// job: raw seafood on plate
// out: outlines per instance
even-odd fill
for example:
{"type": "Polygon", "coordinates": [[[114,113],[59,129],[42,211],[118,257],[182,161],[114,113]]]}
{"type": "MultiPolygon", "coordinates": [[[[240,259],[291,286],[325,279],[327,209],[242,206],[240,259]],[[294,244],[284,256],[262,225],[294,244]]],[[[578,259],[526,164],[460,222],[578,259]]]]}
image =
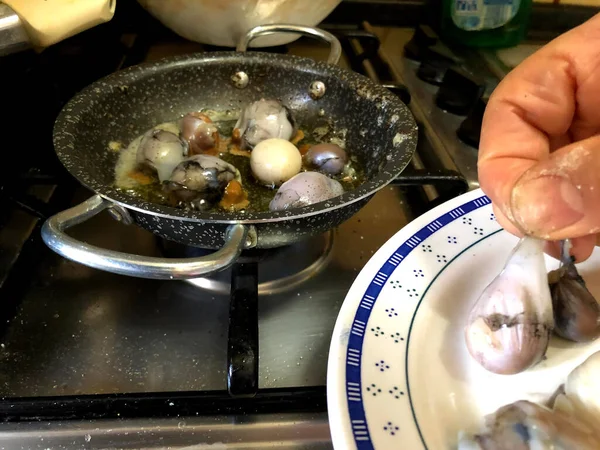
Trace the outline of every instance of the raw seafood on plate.
{"type": "MultiPolygon", "coordinates": [[[[472,357],[487,370],[499,374],[516,374],[537,365],[545,356],[552,331],[562,338],[574,342],[591,342],[600,335],[600,306],[588,289],[569,254],[570,241],[562,241],[560,268],[547,273],[543,255],[543,241],[524,236],[519,242],[500,273],[486,288],[471,310],[465,333],[467,347],[472,357]]],[[[525,400],[521,400],[505,405],[486,417],[484,430],[474,435],[463,435],[459,441],[459,450],[532,450],[536,449],[561,450],[575,449],[586,450],[600,449],[600,352],[596,352],[570,373],[565,384],[561,386],[548,406],[525,400]]]]}
{"type": "Polygon", "coordinates": [[[589,342],[600,336],[600,306],[588,289],[569,254],[570,241],[563,241],[562,248],[561,266],[556,270],[547,273],[543,255],[543,241],[529,237],[523,237],[513,251],[500,274],[487,286],[471,310],[465,330],[465,341],[471,356],[487,370],[500,374],[515,374],[531,368],[544,358],[552,331],[561,337],[574,342],[589,342]]]}
{"type": "Polygon", "coordinates": [[[548,406],[524,400],[517,401],[503,407],[486,417],[485,429],[473,435],[463,434],[459,439],[458,450],[600,450],[600,384],[600,352],[596,352],[570,373],[564,385],[548,406]]]}

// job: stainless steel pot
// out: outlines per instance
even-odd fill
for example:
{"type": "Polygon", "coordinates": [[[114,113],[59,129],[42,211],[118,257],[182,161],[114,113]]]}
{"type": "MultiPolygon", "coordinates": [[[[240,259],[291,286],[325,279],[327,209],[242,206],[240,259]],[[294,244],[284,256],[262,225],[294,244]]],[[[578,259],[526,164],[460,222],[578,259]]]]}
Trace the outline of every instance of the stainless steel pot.
{"type": "Polygon", "coordinates": [[[54,136],[55,149],[61,162],[81,183],[97,193],[90,199],[47,220],[42,229],[42,236],[47,245],[62,256],[95,268],[125,275],[159,279],[184,279],[195,278],[230,266],[244,249],[283,246],[332,229],[352,216],[380,189],[396,178],[409,162],[416,148],[417,128],[409,109],[393,93],[362,76],[335,66],[341,54],[341,45],[333,35],[323,30],[293,25],[258,26],[248,32],[240,42],[236,52],[203,53],[173,58],[132,67],[95,82],[72,99],[57,118],[54,136]],[[128,141],[156,124],[174,119],[187,112],[201,108],[224,109],[238,108],[262,97],[278,98],[293,110],[298,122],[308,129],[316,127],[324,121],[332,121],[337,129],[346,129],[346,145],[365,168],[367,180],[358,188],[325,202],[285,211],[252,213],[194,212],[152,204],[113,188],[116,153],[107,150],[109,141],[116,139],[128,141]],[[69,228],[90,218],[106,209],[119,220],[141,226],[164,238],[188,245],[219,250],[208,256],[182,259],[152,258],[106,250],[76,240],[65,233],[69,228]],[[255,37],[280,32],[300,33],[326,41],[332,46],[327,64],[300,57],[244,51],[255,37]]]}
{"type": "MultiPolygon", "coordinates": [[[[235,47],[241,37],[250,29],[256,26],[280,23],[292,23],[305,26],[315,26],[328,16],[342,0],[321,0],[317,2],[304,0],[180,0],[176,1],[154,0],[138,0],[140,4],[163,24],[181,36],[193,41],[218,46],[235,47]]],[[[298,38],[300,35],[279,34],[270,36],[263,36],[253,41],[252,46],[260,47],[286,44],[298,38]]]]}

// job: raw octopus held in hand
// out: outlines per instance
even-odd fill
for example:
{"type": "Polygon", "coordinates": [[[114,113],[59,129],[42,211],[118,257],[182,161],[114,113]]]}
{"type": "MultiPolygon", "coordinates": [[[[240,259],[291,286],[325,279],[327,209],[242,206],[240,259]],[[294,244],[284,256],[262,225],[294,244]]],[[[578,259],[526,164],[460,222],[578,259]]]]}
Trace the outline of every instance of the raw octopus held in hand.
{"type": "Polygon", "coordinates": [[[586,342],[596,339],[600,334],[600,307],[576,269],[573,259],[569,255],[570,241],[563,241],[561,263],[558,269],[547,274],[543,253],[543,241],[525,236],[518,243],[501,272],[486,288],[471,310],[465,332],[466,345],[472,357],[487,370],[500,374],[516,374],[533,366],[544,358],[552,332],[566,339],[576,342],[586,342]]]}
{"type": "Polygon", "coordinates": [[[132,141],[127,148],[121,151],[115,170],[115,187],[150,201],[191,210],[206,211],[217,209],[228,211],[265,210],[277,211],[306,206],[331,199],[359,185],[365,179],[357,161],[352,159],[344,147],[344,142],[336,137],[334,130],[314,130],[312,134],[298,126],[291,110],[276,99],[261,99],[248,105],[240,112],[195,111],[187,113],[177,121],[157,125],[132,141]]]}

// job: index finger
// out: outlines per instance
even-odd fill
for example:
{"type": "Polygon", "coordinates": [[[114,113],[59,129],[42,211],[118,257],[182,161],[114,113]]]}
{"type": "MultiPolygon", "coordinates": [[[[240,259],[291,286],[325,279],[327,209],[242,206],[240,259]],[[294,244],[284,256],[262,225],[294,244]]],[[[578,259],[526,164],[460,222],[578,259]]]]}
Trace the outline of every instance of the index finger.
{"type": "Polygon", "coordinates": [[[525,60],[505,77],[490,97],[483,121],[479,152],[478,171],[481,188],[506,217],[514,223],[510,208],[512,190],[520,177],[537,163],[547,158],[550,152],[571,142],[592,136],[600,131],[600,116],[598,109],[600,94],[600,13],[587,22],[554,40],[525,60]]]}

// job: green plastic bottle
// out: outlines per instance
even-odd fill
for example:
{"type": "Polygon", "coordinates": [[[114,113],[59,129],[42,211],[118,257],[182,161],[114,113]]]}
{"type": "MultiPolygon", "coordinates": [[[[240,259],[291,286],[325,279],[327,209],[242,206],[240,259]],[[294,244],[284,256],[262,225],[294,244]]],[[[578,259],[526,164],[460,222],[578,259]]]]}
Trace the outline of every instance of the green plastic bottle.
{"type": "Polygon", "coordinates": [[[517,45],[525,36],[527,29],[532,6],[532,0],[443,0],[440,33],[443,38],[452,42],[472,47],[508,47],[517,45]]]}

